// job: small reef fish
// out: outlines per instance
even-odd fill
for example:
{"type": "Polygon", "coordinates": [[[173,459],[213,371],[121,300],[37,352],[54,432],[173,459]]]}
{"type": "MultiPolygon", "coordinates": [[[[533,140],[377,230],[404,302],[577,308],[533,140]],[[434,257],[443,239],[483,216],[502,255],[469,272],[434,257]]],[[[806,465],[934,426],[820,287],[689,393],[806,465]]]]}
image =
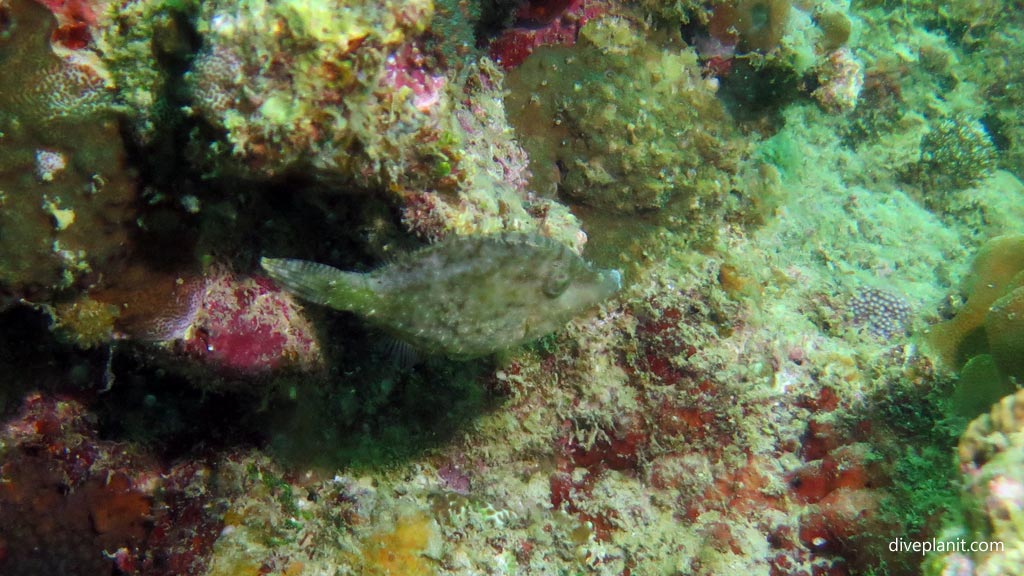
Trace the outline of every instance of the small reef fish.
{"type": "Polygon", "coordinates": [[[369,273],[346,272],[323,264],[301,260],[262,258],[260,263],[273,280],[296,295],[311,302],[356,313],[417,350],[460,358],[478,357],[530,341],[557,330],[582,311],[607,299],[621,288],[621,274],[616,270],[596,270],[573,251],[552,239],[528,234],[504,234],[492,236],[452,238],[424,247],[369,273]]]}

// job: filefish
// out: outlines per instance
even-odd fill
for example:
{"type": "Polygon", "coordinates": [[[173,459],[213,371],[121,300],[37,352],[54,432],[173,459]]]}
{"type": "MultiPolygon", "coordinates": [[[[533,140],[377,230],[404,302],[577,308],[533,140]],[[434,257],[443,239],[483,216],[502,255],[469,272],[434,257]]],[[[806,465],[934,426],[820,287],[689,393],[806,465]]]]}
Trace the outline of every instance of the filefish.
{"type": "Polygon", "coordinates": [[[621,274],[616,270],[597,270],[569,248],[549,238],[527,234],[504,234],[489,236],[452,238],[421,248],[369,273],[355,273],[304,260],[261,258],[261,264],[271,278],[287,290],[308,301],[357,314],[418,351],[458,358],[475,358],[525,343],[556,331],[578,314],[610,297],[621,288],[621,274]]]}

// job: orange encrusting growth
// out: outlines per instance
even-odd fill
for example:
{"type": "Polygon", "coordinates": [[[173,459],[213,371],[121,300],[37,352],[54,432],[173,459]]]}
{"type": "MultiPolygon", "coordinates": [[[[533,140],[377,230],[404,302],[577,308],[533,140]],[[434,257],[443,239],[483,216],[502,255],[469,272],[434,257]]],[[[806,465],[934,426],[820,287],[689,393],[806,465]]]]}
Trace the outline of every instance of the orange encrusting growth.
{"type": "Polygon", "coordinates": [[[399,517],[393,530],[373,535],[366,540],[361,548],[364,574],[375,576],[409,576],[434,575],[435,571],[424,554],[435,535],[434,524],[428,516],[420,514],[399,517]]]}

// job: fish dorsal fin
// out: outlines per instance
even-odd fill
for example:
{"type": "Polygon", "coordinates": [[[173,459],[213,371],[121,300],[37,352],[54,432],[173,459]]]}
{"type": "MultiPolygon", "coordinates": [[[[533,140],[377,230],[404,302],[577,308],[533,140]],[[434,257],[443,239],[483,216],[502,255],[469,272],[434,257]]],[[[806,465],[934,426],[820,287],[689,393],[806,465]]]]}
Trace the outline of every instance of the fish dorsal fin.
{"type": "Polygon", "coordinates": [[[503,244],[509,246],[529,246],[545,248],[555,246],[569,251],[568,247],[550,238],[535,234],[518,232],[504,232],[495,234],[474,236],[451,236],[445,239],[408,252],[396,254],[389,258],[385,266],[400,269],[406,269],[418,267],[429,261],[441,251],[447,260],[456,261],[466,259],[478,250],[486,246],[494,246],[503,244]]]}
{"type": "Polygon", "coordinates": [[[273,280],[292,293],[307,301],[341,310],[351,311],[373,316],[380,300],[372,289],[368,276],[364,274],[343,271],[327,265],[302,260],[286,259],[262,258],[260,264],[273,280]]]}

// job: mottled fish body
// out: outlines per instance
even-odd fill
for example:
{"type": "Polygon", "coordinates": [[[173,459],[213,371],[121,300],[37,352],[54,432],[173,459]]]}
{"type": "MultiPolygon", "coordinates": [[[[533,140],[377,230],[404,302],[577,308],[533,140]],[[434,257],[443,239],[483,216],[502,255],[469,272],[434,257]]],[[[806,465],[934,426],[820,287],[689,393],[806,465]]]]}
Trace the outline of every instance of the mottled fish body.
{"type": "Polygon", "coordinates": [[[454,238],[422,248],[368,274],[346,272],[321,264],[299,260],[262,258],[261,265],[275,281],[305,300],[356,313],[419,350],[466,358],[477,357],[530,341],[557,330],[582,311],[605,300],[621,288],[621,277],[617,270],[596,270],[565,245],[544,237],[524,234],[508,234],[482,237],[454,238]]]}

